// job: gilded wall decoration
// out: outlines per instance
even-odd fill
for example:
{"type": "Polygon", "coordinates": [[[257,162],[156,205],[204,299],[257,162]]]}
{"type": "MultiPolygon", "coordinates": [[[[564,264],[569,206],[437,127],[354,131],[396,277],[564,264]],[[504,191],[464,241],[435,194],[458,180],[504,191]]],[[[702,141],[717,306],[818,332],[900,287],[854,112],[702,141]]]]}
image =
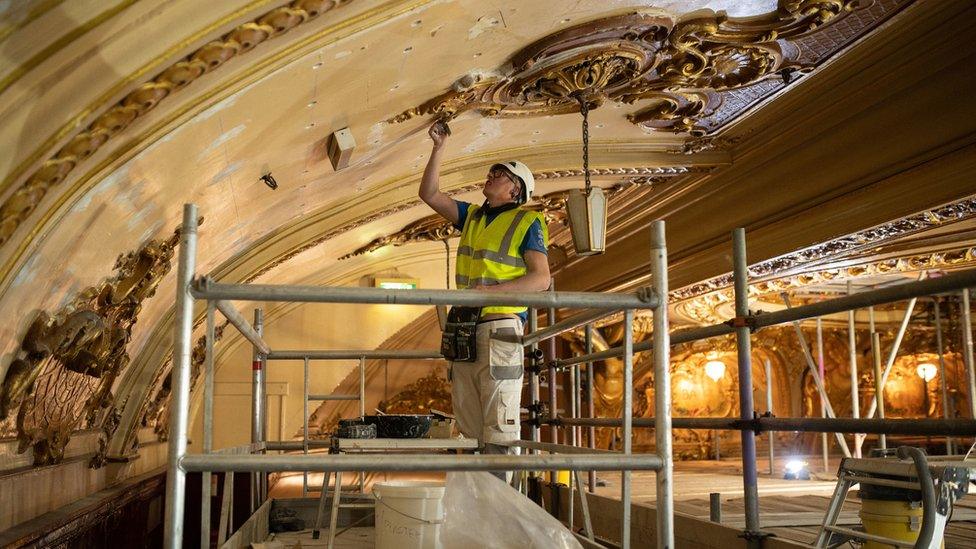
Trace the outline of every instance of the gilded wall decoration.
{"type": "Polygon", "coordinates": [[[381,400],[377,408],[385,413],[394,414],[427,414],[432,408],[447,413],[453,412],[450,382],[433,368],[430,373],[402,389],[389,399],[381,400]]]}
{"type": "Polygon", "coordinates": [[[114,417],[112,385],[129,361],[126,347],[143,302],[154,294],[159,283],[170,269],[172,257],[180,235],[178,229],[167,241],[151,241],[135,252],[120,255],[114,266],[115,276],[83,291],[70,303],[55,313],[40,312],[30,325],[0,387],[0,417],[5,418],[17,409],[16,428],[20,453],[33,447],[35,465],[58,463],[72,433],[81,428],[110,428],[114,417]]]}
{"type": "MultiPolygon", "coordinates": [[[[671,366],[674,417],[738,417],[737,368],[735,338],[729,335],[675,346],[672,350],[671,366]],[[714,379],[706,374],[705,362],[716,359],[725,365],[724,371],[714,379]]],[[[753,395],[756,411],[766,411],[766,386],[771,382],[773,389],[773,413],[781,417],[820,417],[819,401],[793,326],[769,327],[753,334],[753,395]],[[770,360],[773,379],[767,381],[763,363],[770,360]]],[[[887,417],[942,417],[944,404],[938,376],[926,383],[918,376],[917,366],[925,361],[938,365],[933,331],[913,323],[901,346],[885,391],[887,417]]],[[[824,327],[825,384],[835,412],[840,417],[851,417],[849,350],[846,330],[824,327]]],[[[947,346],[945,357],[951,417],[966,417],[965,371],[951,335],[956,329],[957,303],[951,302],[943,307],[947,346]]],[[[701,459],[713,455],[717,440],[722,446],[723,455],[738,452],[738,432],[711,433],[703,430],[676,429],[674,435],[674,446],[677,459],[701,459]]],[[[622,397],[622,360],[613,359],[594,364],[596,417],[619,417],[622,397]]],[[[654,377],[650,354],[635,355],[634,374],[634,417],[654,417],[654,377]]],[[[856,332],[860,407],[863,414],[874,397],[869,333],[859,328],[856,332]]],[[[801,453],[815,452],[820,440],[818,435],[810,433],[776,433],[778,447],[801,453]]],[[[594,330],[594,351],[618,345],[622,328],[618,318],[616,323],[594,330]]],[[[620,429],[597,429],[597,447],[608,448],[619,443],[620,429]]],[[[653,450],[654,430],[635,429],[633,444],[636,449],[653,450]]],[[[582,352],[582,334],[572,332],[565,335],[574,353],[582,352]]],[[[883,357],[887,355],[895,335],[892,330],[882,332],[883,357]]],[[[635,325],[635,340],[648,338],[649,325],[635,325]]],[[[815,345],[816,336],[814,328],[804,326],[803,331],[809,345],[815,345]]],[[[921,303],[920,314],[930,314],[921,303]]]]}
{"type": "MultiPolygon", "coordinates": [[[[823,56],[812,62],[799,62],[800,49],[791,42],[818,33],[869,3],[855,0],[781,0],[776,10],[758,17],[736,18],[705,11],[677,20],[656,10],[637,11],[591,21],[555,33],[516,52],[496,76],[465,75],[453,84],[450,90],[387,120],[396,124],[418,116],[433,115],[447,120],[471,109],[487,117],[545,116],[578,112],[580,98],[595,108],[607,101],[639,106],[626,117],[641,128],[699,135],[719,129],[720,124],[703,125],[701,121],[715,113],[730,92],[771,79],[785,82],[778,72],[812,71],[823,56]]],[[[756,95],[738,114],[783,86],[777,85],[756,95]]]]}
{"type": "MultiPolygon", "coordinates": [[[[926,383],[917,372],[918,364],[929,363],[939,367],[934,331],[927,329],[932,324],[926,321],[927,328],[920,329],[911,324],[900,347],[884,389],[886,417],[898,418],[923,417],[941,418],[946,405],[941,392],[941,371],[926,383]]],[[[847,331],[842,329],[825,328],[825,362],[828,366],[826,380],[826,389],[835,413],[842,417],[850,417],[852,408],[850,398],[850,364],[847,345],[847,331]]],[[[966,384],[965,369],[954,336],[958,329],[947,316],[944,320],[946,349],[943,358],[946,370],[946,380],[950,417],[966,417],[968,413],[968,398],[964,388],[966,384]]],[[[859,407],[863,414],[875,399],[875,384],[869,332],[860,328],[856,334],[857,348],[859,407]]],[[[802,396],[801,413],[805,416],[820,416],[820,400],[811,377],[804,371],[802,375],[802,396]]],[[[882,362],[886,361],[895,336],[894,329],[881,332],[882,362]]],[[[816,341],[813,329],[804,329],[809,342],[816,341]]],[[[928,303],[920,303],[916,306],[925,314],[932,306],[928,303]]],[[[949,313],[957,304],[943,306],[943,314],[949,313]]]]}
{"type": "MultiPolygon", "coordinates": [[[[171,373],[172,362],[170,356],[157,371],[157,376],[149,386],[157,389],[146,393],[155,396],[146,399],[143,405],[143,411],[139,414],[141,418],[140,424],[144,427],[152,427],[159,440],[166,440],[168,433],[168,407],[170,400],[172,378],[171,373]]],[[[202,383],[202,368],[206,357],[205,350],[206,345],[205,336],[201,336],[197,340],[191,352],[191,372],[190,379],[191,391],[195,390],[197,383],[202,383]]],[[[221,340],[228,322],[224,322],[214,327],[214,341],[215,345],[221,340]]]]}
{"type": "MultiPolygon", "coordinates": [[[[863,263],[857,263],[840,268],[820,270],[753,283],[749,285],[750,296],[765,297],[779,303],[779,293],[786,291],[794,291],[813,285],[895,273],[909,273],[930,270],[954,269],[976,265],[976,247],[968,247],[952,251],[913,255],[863,263]]],[[[700,324],[712,324],[728,320],[720,309],[732,303],[734,299],[733,291],[729,287],[678,302],[674,307],[676,312],[685,318],[700,324]]],[[[683,290],[679,290],[671,293],[673,299],[680,299],[675,296],[683,290]]]]}
{"type": "MultiPolygon", "coordinates": [[[[930,269],[959,268],[976,261],[976,248],[972,247],[857,263],[841,268],[814,270],[815,265],[848,257],[874,249],[884,243],[946,225],[976,218],[976,196],[971,196],[942,206],[914,214],[749,266],[749,277],[759,280],[750,284],[750,295],[757,296],[785,291],[818,283],[899,272],[912,272],[930,269]]],[[[673,301],[686,301],[695,298],[692,302],[679,304],[682,313],[697,322],[710,323],[718,321],[713,312],[717,305],[731,301],[732,275],[727,274],[671,291],[673,301]]]]}
{"type": "MultiPolygon", "coordinates": [[[[674,416],[679,417],[729,417],[737,415],[738,405],[736,364],[734,338],[714,338],[705,345],[701,342],[676,346],[673,351],[671,366],[674,416]],[[721,360],[727,367],[722,377],[714,380],[706,376],[703,363],[711,359],[721,360]]],[[[620,417],[623,394],[623,362],[620,358],[594,363],[594,400],[597,417],[620,417]]],[[[654,417],[654,390],[653,367],[649,353],[635,354],[634,371],[634,417],[654,417]]],[[[701,459],[713,453],[714,436],[707,431],[680,429],[673,434],[676,459],[701,459]]],[[[785,362],[773,353],[754,348],[755,367],[753,373],[757,394],[765,392],[765,375],[761,366],[763,357],[772,356],[778,388],[788,376],[782,370],[785,362]]],[[[614,322],[594,329],[594,351],[620,345],[623,335],[622,319],[618,316],[614,322]]],[[[601,428],[597,430],[596,445],[601,448],[619,447],[621,429],[601,428]]],[[[634,447],[641,451],[652,450],[654,446],[654,430],[635,429],[633,441],[634,447]]],[[[634,322],[635,341],[642,341],[650,336],[651,322],[634,322]]],[[[582,353],[582,332],[572,332],[564,335],[574,353],[582,353]]],[[[781,397],[777,402],[777,410],[789,407],[786,390],[776,390],[781,397]]],[[[722,438],[732,440],[729,435],[721,434],[722,438]]]]}
{"type": "MultiPolygon", "coordinates": [[[[217,69],[230,59],[248,52],[267,40],[280,36],[330,10],[349,4],[353,0],[294,0],[262,15],[205,44],[189,55],[155,75],[152,79],[138,87],[117,103],[107,109],[90,124],[74,136],[50,158],[42,163],[0,206],[0,245],[5,244],[17,228],[34,210],[50,189],[63,181],[74,168],[135,121],[150,111],[161,101],[181,90],[201,76],[217,69]]],[[[12,173],[0,188],[6,188],[18,177],[19,173],[12,173]]]]}

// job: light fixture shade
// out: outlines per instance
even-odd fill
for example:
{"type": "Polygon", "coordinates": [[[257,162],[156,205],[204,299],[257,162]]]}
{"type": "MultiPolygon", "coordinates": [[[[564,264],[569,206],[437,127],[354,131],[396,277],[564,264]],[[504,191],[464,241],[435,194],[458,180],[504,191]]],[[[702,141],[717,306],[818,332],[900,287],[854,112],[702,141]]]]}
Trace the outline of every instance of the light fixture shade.
{"type": "Polygon", "coordinates": [[[704,368],[706,376],[717,382],[720,379],[724,376],[726,368],[724,362],[717,360],[711,360],[706,363],[704,368]]]}
{"type": "Polygon", "coordinates": [[[567,203],[567,211],[575,249],[577,254],[582,256],[600,254],[605,251],[606,224],[607,218],[607,199],[601,187],[592,187],[588,193],[581,189],[573,189],[569,191],[567,203]]]}
{"type": "Polygon", "coordinates": [[[916,372],[918,376],[922,378],[926,383],[930,381],[936,377],[938,369],[934,364],[930,363],[924,363],[918,365],[916,372]]]}

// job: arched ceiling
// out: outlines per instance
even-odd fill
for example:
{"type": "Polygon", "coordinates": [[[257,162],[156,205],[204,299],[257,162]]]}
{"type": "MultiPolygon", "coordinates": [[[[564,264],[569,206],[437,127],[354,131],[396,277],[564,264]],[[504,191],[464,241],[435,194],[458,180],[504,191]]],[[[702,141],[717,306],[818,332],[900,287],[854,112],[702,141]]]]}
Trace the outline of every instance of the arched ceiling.
{"type": "MultiPolygon", "coordinates": [[[[605,1],[263,0],[224,2],[71,1],[36,0],[4,4],[0,35],[0,265],[0,302],[11,321],[0,326],[0,378],[22,352],[21,342],[36,314],[76,307],[78,294],[112,276],[117,257],[173,235],[185,202],[196,202],[203,218],[197,270],[222,280],[285,283],[349,283],[403,260],[441,262],[435,248],[392,247],[339,260],[430,215],[415,194],[430,147],[424,131],[434,117],[450,117],[452,130],[441,187],[474,202],[486,168],[499,157],[525,160],[538,175],[537,194],[557,204],[560,191],[580,185],[580,117],[567,93],[580,90],[595,107],[590,118],[595,184],[618,191],[607,256],[584,260],[573,255],[565,235],[556,239],[560,288],[609,289],[641,283],[647,247],[644,228],[653,217],[667,217],[676,289],[727,273],[727,230],[740,225],[757,234],[751,258],[774,258],[967,198],[974,190],[960,175],[941,177],[940,172],[972,164],[973,107],[959,101],[916,117],[907,137],[897,140],[890,126],[906,108],[973,83],[971,71],[958,71],[974,54],[953,44],[971,44],[970,5],[939,9],[906,0],[605,1]],[[335,172],[326,154],[330,133],[348,127],[357,143],[348,167],[335,172]],[[280,186],[271,190],[259,177],[270,172],[280,186]],[[869,135],[886,145],[872,150],[869,135]]],[[[140,300],[125,348],[131,362],[111,385],[124,408],[122,433],[130,432],[168,355],[175,273],[159,272],[158,291],[140,300]]],[[[971,239],[950,237],[940,244],[945,252],[972,245],[971,239]]],[[[895,256],[920,252],[916,244],[900,248],[889,238],[895,256]]],[[[883,254],[881,248],[861,251],[864,261],[883,254]]],[[[948,222],[919,227],[912,234],[938,230],[948,222]]],[[[804,269],[802,262],[769,277],[804,269]]],[[[121,453],[127,433],[114,446],[121,453]]]]}

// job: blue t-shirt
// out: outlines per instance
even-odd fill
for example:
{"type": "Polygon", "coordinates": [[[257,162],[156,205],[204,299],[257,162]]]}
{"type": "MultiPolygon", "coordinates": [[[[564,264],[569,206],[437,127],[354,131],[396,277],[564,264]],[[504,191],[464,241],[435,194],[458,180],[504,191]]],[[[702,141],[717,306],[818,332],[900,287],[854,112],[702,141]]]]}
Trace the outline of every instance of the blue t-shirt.
{"type": "MultiPolygon", "coordinates": [[[[538,219],[533,222],[522,241],[519,248],[520,255],[524,256],[526,250],[533,250],[541,253],[547,255],[547,250],[540,221],[538,219]]],[[[458,208],[458,223],[454,226],[462,231],[471,205],[470,203],[454,200],[458,208]]],[[[517,314],[521,319],[524,326],[527,322],[527,311],[517,314]]],[[[489,224],[497,217],[497,213],[493,214],[489,213],[487,217],[487,223],[489,224]]]]}

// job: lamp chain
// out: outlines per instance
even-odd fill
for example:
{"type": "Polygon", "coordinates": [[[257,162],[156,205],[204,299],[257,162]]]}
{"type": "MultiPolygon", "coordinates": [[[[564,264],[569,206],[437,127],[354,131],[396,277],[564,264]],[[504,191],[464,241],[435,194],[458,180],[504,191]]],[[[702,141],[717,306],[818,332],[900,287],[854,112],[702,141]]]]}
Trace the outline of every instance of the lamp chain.
{"type": "Polygon", "coordinates": [[[591,189],[591,183],[589,165],[589,135],[588,116],[589,108],[584,96],[581,92],[575,96],[580,104],[580,112],[583,118],[582,127],[583,151],[583,159],[582,157],[585,183],[585,191],[588,196],[591,189]]]}

